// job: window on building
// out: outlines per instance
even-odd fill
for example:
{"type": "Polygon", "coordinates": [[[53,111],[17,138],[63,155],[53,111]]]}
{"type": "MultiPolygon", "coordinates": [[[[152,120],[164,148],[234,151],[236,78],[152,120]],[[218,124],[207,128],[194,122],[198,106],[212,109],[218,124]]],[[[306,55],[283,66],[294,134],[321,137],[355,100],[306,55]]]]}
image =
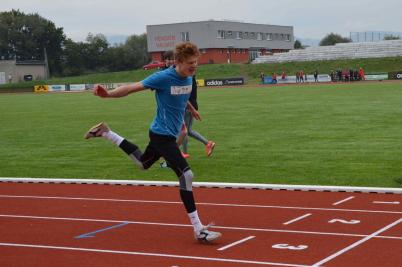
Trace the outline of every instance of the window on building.
{"type": "Polygon", "coordinates": [[[183,42],[190,41],[189,34],[189,32],[181,32],[181,39],[183,42]]]}
{"type": "Polygon", "coordinates": [[[243,37],[243,32],[239,32],[241,31],[237,32],[236,33],[236,39],[242,39],[243,37]]]}
{"type": "Polygon", "coordinates": [[[272,40],[272,33],[267,33],[266,36],[266,40],[272,40]]]}
{"type": "Polygon", "coordinates": [[[255,34],[256,33],[252,32],[249,34],[250,38],[251,39],[255,39],[255,34]]]}
{"type": "Polygon", "coordinates": [[[217,38],[225,38],[225,31],[222,30],[218,30],[218,34],[217,38]]]}
{"type": "Polygon", "coordinates": [[[244,39],[248,39],[249,37],[249,33],[248,32],[244,32],[244,39]]]}
{"type": "Polygon", "coordinates": [[[264,35],[260,32],[258,32],[257,35],[257,40],[262,40],[262,35],[264,35]]]}
{"type": "Polygon", "coordinates": [[[286,37],[286,41],[290,41],[290,34],[286,34],[285,39],[286,37]]]}
{"type": "Polygon", "coordinates": [[[233,32],[231,31],[227,31],[226,34],[227,32],[227,37],[230,38],[234,37],[233,36],[233,32]]]}

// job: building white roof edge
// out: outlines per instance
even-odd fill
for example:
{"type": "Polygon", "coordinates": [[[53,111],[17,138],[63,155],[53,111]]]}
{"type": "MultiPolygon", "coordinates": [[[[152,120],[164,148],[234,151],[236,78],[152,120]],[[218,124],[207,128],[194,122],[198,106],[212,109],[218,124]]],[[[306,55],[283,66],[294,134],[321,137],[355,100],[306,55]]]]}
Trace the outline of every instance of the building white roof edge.
{"type": "MultiPolygon", "coordinates": [[[[345,192],[376,193],[402,194],[402,188],[365,187],[343,186],[327,186],[305,185],[266,184],[252,183],[227,183],[205,182],[193,182],[193,187],[222,188],[254,189],[271,190],[305,191],[345,192]]],[[[174,187],[179,186],[179,182],[159,181],[131,180],[119,180],[97,179],[53,178],[26,178],[4,177],[0,177],[0,182],[29,183],[51,183],[74,184],[91,184],[114,185],[123,185],[146,186],[167,186],[174,187]]]]}

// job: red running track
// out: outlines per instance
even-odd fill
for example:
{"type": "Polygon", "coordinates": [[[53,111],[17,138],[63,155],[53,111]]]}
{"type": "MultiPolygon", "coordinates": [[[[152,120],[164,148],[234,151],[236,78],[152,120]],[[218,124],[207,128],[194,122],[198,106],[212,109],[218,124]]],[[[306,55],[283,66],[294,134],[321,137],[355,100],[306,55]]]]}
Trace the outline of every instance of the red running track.
{"type": "Polygon", "coordinates": [[[402,194],[355,193],[343,192],[317,192],[211,188],[194,188],[200,217],[205,224],[211,221],[216,223],[214,229],[223,233],[222,239],[211,245],[200,244],[194,240],[190,225],[176,187],[64,184],[0,183],[0,266],[167,266],[293,266],[363,266],[367,267],[402,266],[402,194]]]}

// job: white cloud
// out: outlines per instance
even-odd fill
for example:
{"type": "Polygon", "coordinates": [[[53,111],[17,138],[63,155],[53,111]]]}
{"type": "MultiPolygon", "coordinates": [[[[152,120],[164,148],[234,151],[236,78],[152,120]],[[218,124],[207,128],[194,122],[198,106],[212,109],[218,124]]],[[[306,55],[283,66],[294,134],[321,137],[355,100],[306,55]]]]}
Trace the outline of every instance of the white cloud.
{"type": "Polygon", "coordinates": [[[122,0],[107,1],[103,0],[71,0],[67,1],[55,0],[2,0],[0,11],[9,11],[13,9],[19,9],[25,13],[37,13],[55,23],[57,27],[63,27],[67,36],[75,40],[83,40],[89,32],[94,33],[102,33],[106,35],[125,35],[140,34],[146,32],[146,25],[215,19],[227,19],[255,23],[293,26],[297,37],[322,39],[327,33],[334,32],[348,37],[350,31],[402,31],[402,19],[399,0],[353,0],[340,0],[334,1],[312,0],[297,1],[293,0],[272,1],[268,0],[211,0],[195,1],[173,0],[169,1],[163,0],[144,1],[122,0]]]}

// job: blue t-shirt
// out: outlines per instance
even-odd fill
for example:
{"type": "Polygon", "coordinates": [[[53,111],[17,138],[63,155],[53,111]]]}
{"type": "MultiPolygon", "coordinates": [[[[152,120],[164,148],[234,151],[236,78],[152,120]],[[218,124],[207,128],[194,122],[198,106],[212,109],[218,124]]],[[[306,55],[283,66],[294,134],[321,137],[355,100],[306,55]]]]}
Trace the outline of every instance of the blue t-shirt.
{"type": "Polygon", "coordinates": [[[184,111],[191,93],[192,87],[192,77],[182,77],[176,72],[175,68],[172,67],[165,70],[157,72],[144,79],[142,82],[143,86],[150,89],[155,90],[155,94],[157,105],[157,113],[150,127],[151,131],[157,134],[166,135],[177,137],[179,134],[183,123],[184,111]]]}

